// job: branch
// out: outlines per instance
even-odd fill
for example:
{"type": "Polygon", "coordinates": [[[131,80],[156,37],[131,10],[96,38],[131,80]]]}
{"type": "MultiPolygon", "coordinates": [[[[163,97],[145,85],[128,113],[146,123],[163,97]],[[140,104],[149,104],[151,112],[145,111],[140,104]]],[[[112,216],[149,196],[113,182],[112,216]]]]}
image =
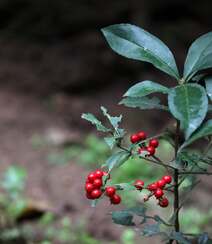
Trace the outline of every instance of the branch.
{"type": "Polygon", "coordinates": [[[145,160],[156,164],[164,167],[167,169],[167,168],[174,169],[175,169],[173,166],[169,165],[166,164],[161,161],[159,161],[161,162],[157,161],[141,156],[139,156],[140,158],[145,160]]]}
{"type": "Polygon", "coordinates": [[[203,174],[208,175],[212,175],[212,172],[207,172],[201,171],[203,172],[199,171],[179,171],[179,174],[201,174],[199,175],[203,174]]]}

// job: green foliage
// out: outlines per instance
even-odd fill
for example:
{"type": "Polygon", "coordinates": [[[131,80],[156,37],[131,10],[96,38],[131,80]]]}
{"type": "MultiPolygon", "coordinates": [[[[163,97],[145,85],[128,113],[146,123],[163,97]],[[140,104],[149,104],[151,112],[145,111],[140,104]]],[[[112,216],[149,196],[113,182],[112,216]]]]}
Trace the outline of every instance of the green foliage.
{"type": "Polygon", "coordinates": [[[177,79],[179,79],[179,75],[178,71],[173,55],[167,46],[161,41],[156,37],[144,30],[136,26],[129,24],[120,24],[116,25],[112,25],[108,27],[102,29],[102,31],[111,48],[116,52],[121,55],[125,57],[141,61],[149,62],[159,69],[163,71],[177,79]]]}
{"type": "Polygon", "coordinates": [[[161,93],[168,94],[169,89],[166,87],[154,82],[147,80],[138,83],[131,87],[123,96],[132,97],[143,97],[153,93],[161,93]]]}
{"type": "Polygon", "coordinates": [[[170,239],[178,241],[180,244],[191,244],[191,243],[188,239],[187,240],[181,232],[176,232],[174,231],[170,234],[169,239],[170,239]]]}
{"type": "Polygon", "coordinates": [[[194,84],[186,84],[188,85],[184,85],[178,86],[170,90],[168,97],[169,108],[173,116],[180,121],[182,130],[184,131],[186,140],[187,140],[194,131],[200,126],[204,119],[206,115],[207,111],[208,101],[206,93],[204,89],[200,85],[194,84]]]}
{"type": "Polygon", "coordinates": [[[125,151],[120,151],[114,154],[107,160],[105,165],[106,165],[109,171],[110,172],[113,168],[117,167],[116,168],[121,166],[121,165],[127,161],[130,156],[130,153],[125,151]]]}
{"type": "Polygon", "coordinates": [[[200,236],[198,239],[198,244],[207,244],[208,238],[208,234],[206,233],[204,233],[201,235],[200,236]]]}
{"type": "Polygon", "coordinates": [[[205,80],[206,90],[209,97],[212,102],[212,77],[206,77],[205,80]]]}
{"type": "Polygon", "coordinates": [[[145,97],[128,97],[123,99],[122,99],[120,103],[118,104],[122,104],[126,106],[126,107],[135,108],[140,108],[141,110],[148,109],[152,109],[167,110],[167,107],[161,104],[159,98],[155,97],[151,98],[145,97]]]}
{"type": "Polygon", "coordinates": [[[209,120],[203,124],[198,129],[196,132],[194,132],[190,138],[182,144],[181,149],[191,144],[197,140],[204,137],[208,136],[212,134],[212,119],[209,120]]]}
{"type": "Polygon", "coordinates": [[[90,122],[94,125],[95,125],[98,131],[106,132],[110,131],[109,129],[102,125],[101,121],[98,120],[93,114],[89,113],[85,114],[82,114],[82,118],[90,122]]]}
{"type": "MultiPolygon", "coordinates": [[[[183,78],[180,78],[176,64],[173,55],[167,46],[156,37],[144,30],[136,26],[128,24],[117,24],[101,29],[110,47],[117,53],[125,57],[150,63],[157,68],[168,74],[177,80],[178,84],[172,88],[168,88],[155,82],[147,80],[138,83],[128,89],[120,103],[128,107],[143,109],[161,109],[171,114],[177,121],[175,132],[171,129],[167,129],[164,138],[174,147],[173,158],[162,159],[161,154],[152,155],[140,154],[139,157],[143,159],[148,156],[148,162],[161,166],[167,170],[172,172],[174,181],[167,190],[174,194],[173,213],[168,223],[159,216],[150,216],[146,214],[146,209],[142,205],[138,208],[130,208],[112,213],[112,218],[114,223],[127,226],[137,226],[135,216],[141,219],[139,225],[142,234],[146,236],[161,235],[164,241],[171,243],[174,241],[179,244],[190,244],[192,239],[199,238],[198,243],[211,243],[206,233],[195,235],[194,237],[179,231],[178,224],[178,215],[185,199],[193,189],[199,181],[197,179],[197,174],[204,174],[207,170],[207,165],[211,165],[212,159],[209,155],[209,150],[211,146],[210,136],[212,135],[211,120],[204,122],[205,118],[211,110],[211,78],[207,76],[206,72],[202,73],[203,69],[212,68],[212,32],[204,35],[197,39],[190,47],[188,53],[184,66],[183,78]],[[209,140],[204,154],[190,151],[185,148],[197,140],[208,136],[209,140]],[[162,93],[167,97],[168,107],[160,102],[159,97],[147,97],[155,93],[162,93]],[[197,82],[205,80],[205,87],[200,84],[187,84],[191,80],[197,82]],[[180,131],[184,132],[184,142],[182,143],[180,131]]],[[[138,148],[144,148],[152,137],[144,141],[134,140],[137,142],[123,146],[125,130],[117,128],[123,116],[112,117],[108,114],[106,109],[102,107],[103,114],[107,117],[113,128],[109,131],[103,131],[110,134],[104,138],[111,149],[116,148],[120,151],[114,150],[103,166],[107,166],[110,171],[119,167],[120,176],[116,172],[112,176],[116,175],[123,179],[122,183],[113,181],[118,191],[121,190],[127,192],[129,198],[132,187],[132,179],[129,177],[124,178],[132,169],[133,174],[142,176],[142,172],[134,172],[132,167],[129,163],[131,160],[137,167],[136,158],[133,156],[138,156],[138,148]],[[131,179],[127,182],[126,183],[126,179],[131,179]]],[[[89,121],[96,125],[103,124],[94,117],[90,116],[89,121]]],[[[151,171],[157,175],[156,170],[151,171]]],[[[82,117],[86,118],[85,114],[82,117]]]]}
{"type": "Polygon", "coordinates": [[[208,33],[203,35],[193,42],[190,48],[189,48],[187,56],[184,67],[184,80],[188,80],[199,71],[200,71],[207,68],[211,68],[212,66],[212,31],[208,33]]]}
{"type": "Polygon", "coordinates": [[[115,211],[117,212],[113,212],[112,215],[112,219],[114,223],[127,226],[133,226],[136,224],[133,221],[133,214],[132,214],[128,211],[115,211]]]}

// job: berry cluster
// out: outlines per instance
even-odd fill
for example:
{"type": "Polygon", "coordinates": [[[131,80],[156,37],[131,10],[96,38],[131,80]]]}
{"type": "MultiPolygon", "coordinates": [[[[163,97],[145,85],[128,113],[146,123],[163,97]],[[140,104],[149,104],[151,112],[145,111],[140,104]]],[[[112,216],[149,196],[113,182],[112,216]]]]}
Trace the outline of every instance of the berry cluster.
{"type": "Polygon", "coordinates": [[[157,139],[151,139],[148,144],[147,146],[146,143],[142,143],[142,141],[146,139],[147,137],[146,133],[143,131],[141,131],[135,134],[131,135],[130,139],[131,143],[136,144],[134,143],[138,143],[139,145],[138,153],[141,154],[146,151],[147,153],[148,151],[148,155],[146,156],[152,156],[154,155],[156,150],[154,150],[158,147],[159,143],[157,139]]]}
{"type": "MultiPolygon", "coordinates": [[[[166,207],[170,204],[169,203],[168,199],[164,196],[164,192],[163,190],[168,183],[169,185],[172,181],[172,177],[170,175],[166,175],[161,178],[163,179],[158,180],[158,181],[148,185],[146,189],[150,191],[150,194],[144,198],[144,202],[145,201],[149,200],[150,197],[155,196],[155,198],[159,200],[158,204],[162,207],[166,207]]],[[[136,180],[134,183],[135,188],[140,191],[143,189],[144,189],[144,182],[141,180],[136,180]]]]}
{"type": "Polygon", "coordinates": [[[93,200],[99,198],[105,193],[110,199],[111,204],[118,204],[121,202],[121,198],[120,196],[116,194],[116,188],[112,186],[107,186],[105,189],[103,186],[103,176],[107,176],[107,179],[110,179],[110,175],[107,172],[99,170],[97,170],[92,172],[87,176],[87,177],[85,185],[86,197],[93,200]]]}

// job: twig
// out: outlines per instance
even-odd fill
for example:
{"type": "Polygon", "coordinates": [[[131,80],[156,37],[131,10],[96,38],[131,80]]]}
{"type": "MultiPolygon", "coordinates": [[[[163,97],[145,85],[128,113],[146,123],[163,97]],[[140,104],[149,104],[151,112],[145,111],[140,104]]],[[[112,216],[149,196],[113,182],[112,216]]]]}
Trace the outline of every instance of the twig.
{"type": "Polygon", "coordinates": [[[199,174],[212,175],[212,172],[208,172],[202,171],[204,172],[198,171],[179,171],[179,174],[199,174]]]}
{"type": "Polygon", "coordinates": [[[145,157],[139,156],[140,158],[145,160],[156,164],[164,167],[167,168],[175,169],[175,168],[171,166],[164,163],[153,160],[145,157]]]}

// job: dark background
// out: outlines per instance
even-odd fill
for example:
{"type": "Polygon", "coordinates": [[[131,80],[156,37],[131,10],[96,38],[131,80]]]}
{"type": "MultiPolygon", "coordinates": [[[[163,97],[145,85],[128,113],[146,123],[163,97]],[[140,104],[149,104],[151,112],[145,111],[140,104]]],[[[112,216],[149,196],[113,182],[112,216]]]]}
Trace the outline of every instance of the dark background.
{"type": "MultiPolygon", "coordinates": [[[[115,83],[121,85],[143,77],[147,73],[156,71],[149,65],[145,65],[138,62],[129,61],[117,56],[108,47],[100,31],[102,27],[116,23],[128,22],[140,26],[156,35],[166,43],[174,52],[181,70],[186,51],[191,42],[200,35],[211,30],[211,13],[212,5],[211,1],[164,1],[160,0],[156,1],[126,1],[121,0],[111,1],[96,1],[46,0],[31,1],[27,0],[1,0],[0,5],[0,31],[1,39],[0,64],[1,83],[5,86],[13,86],[22,90],[40,94],[47,94],[61,91],[67,94],[88,94],[103,88],[111,86],[115,83]]],[[[163,75],[159,71],[157,75],[163,75]]]]}

